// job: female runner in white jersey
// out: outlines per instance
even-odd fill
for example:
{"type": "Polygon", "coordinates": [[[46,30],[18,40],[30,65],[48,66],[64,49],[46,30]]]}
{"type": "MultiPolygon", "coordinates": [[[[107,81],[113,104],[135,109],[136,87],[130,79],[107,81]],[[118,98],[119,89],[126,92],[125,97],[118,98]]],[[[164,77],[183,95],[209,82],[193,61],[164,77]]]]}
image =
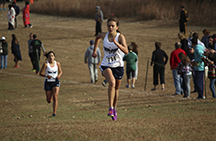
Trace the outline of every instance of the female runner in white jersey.
{"type": "Polygon", "coordinates": [[[48,61],[44,63],[42,67],[40,72],[40,76],[41,76],[45,77],[44,84],[44,89],[46,94],[46,98],[48,103],[51,103],[53,97],[53,114],[52,116],[56,117],[56,113],[58,104],[58,95],[60,88],[60,84],[59,80],[62,74],[62,71],[61,66],[59,62],[55,61],[55,53],[52,51],[51,51],[44,55],[47,57],[48,61]]]}
{"type": "Polygon", "coordinates": [[[98,46],[101,38],[102,40],[103,38],[103,48],[104,56],[100,67],[102,74],[106,79],[109,83],[108,91],[109,107],[109,111],[108,116],[113,117],[111,118],[115,121],[117,118],[117,113],[116,109],[118,97],[118,91],[124,72],[124,68],[123,55],[128,54],[128,50],[126,42],[124,35],[119,32],[119,20],[115,17],[111,17],[107,22],[107,26],[108,32],[106,33],[103,32],[97,35],[95,41],[94,50],[92,55],[93,57],[97,57],[97,55],[96,50],[98,46]]]}

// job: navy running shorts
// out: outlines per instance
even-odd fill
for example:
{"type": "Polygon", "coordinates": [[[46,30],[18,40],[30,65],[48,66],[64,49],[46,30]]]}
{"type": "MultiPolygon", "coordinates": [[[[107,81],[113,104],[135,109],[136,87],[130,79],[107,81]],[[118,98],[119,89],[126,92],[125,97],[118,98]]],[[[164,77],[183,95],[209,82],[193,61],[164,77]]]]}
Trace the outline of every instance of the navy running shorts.
{"type": "Polygon", "coordinates": [[[113,68],[105,66],[101,66],[99,67],[101,71],[102,72],[108,68],[110,68],[112,71],[113,75],[115,79],[119,79],[119,80],[123,78],[124,70],[124,68],[123,67],[119,67],[113,68]]]}
{"type": "Polygon", "coordinates": [[[57,77],[55,82],[47,82],[47,80],[44,81],[44,90],[47,91],[53,91],[51,90],[55,87],[60,87],[60,83],[59,78],[58,80],[57,77]]]}

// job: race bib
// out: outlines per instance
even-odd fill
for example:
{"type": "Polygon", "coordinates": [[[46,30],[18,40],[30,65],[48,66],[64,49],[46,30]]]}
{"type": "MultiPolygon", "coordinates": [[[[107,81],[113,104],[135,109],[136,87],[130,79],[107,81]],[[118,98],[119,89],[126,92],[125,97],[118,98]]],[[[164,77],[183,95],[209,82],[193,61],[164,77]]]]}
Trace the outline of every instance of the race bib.
{"type": "Polygon", "coordinates": [[[119,56],[118,58],[117,54],[114,54],[106,56],[107,64],[114,64],[119,62],[119,56]]]}
{"type": "Polygon", "coordinates": [[[53,77],[49,79],[47,77],[47,82],[55,82],[56,80],[57,79],[53,77]]]}

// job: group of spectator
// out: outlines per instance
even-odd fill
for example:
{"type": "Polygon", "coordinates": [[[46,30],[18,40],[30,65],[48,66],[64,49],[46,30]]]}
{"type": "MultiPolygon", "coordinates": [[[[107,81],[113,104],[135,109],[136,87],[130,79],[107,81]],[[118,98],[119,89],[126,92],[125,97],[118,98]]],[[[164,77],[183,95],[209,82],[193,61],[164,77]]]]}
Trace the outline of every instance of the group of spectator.
{"type": "MultiPolygon", "coordinates": [[[[8,6],[9,9],[8,14],[8,30],[12,30],[17,29],[17,16],[19,15],[20,11],[20,10],[19,6],[17,6],[15,1],[13,1],[11,5],[10,3],[8,6]]],[[[24,27],[26,28],[28,25],[30,29],[31,28],[33,27],[30,22],[30,17],[29,12],[30,8],[29,3],[27,0],[25,3],[25,7],[23,9],[23,17],[24,27]]]]}
{"type": "MultiPolygon", "coordinates": [[[[216,43],[215,45],[216,40],[215,33],[211,36],[209,31],[205,28],[203,31],[204,36],[200,42],[198,33],[191,32],[188,39],[185,38],[184,34],[180,33],[178,35],[180,42],[175,42],[175,50],[171,52],[170,59],[170,66],[172,71],[175,89],[174,95],[180,95],[184,94],[184,98],[190,98],[190,83],[191,77],[193,77],[194,87],[194,92],[198,93],[197,99],[205,99],[204,90],[204,82],[205,76],[209,78],[210,80],[210,89],[212,93],[212,97],[216,99],[215,90],[215,75],[216,53],[215,48],[216,50],[216,43]],[[205,75],[204,74],[209,74],[205,75]]],[[[160,80],[163,90],[164,88],[164,71],[168,58],[167,54],[162,50],[160,48],[162,43],[156,42],[155,44],[156,50],[152,54],[152,60],[151,65],[154,64],[153,75],[154,83],[153,81],[154,87],[152,90],[156,90],[156,86],[158,85],[158,72],[160,75],[160,80]]]]}
{"type": "MultiPolygon", "coordinates": [[[[39,63],[41,54],[41,47],[43,51],[44,54],[45,52],[45,50],[43,45],[41,41],[39,40],[35,34],[30,33],[30,38],[28,41],[28,51],[29,55],[33,68],[31,71],[33,72],[37,72],[35,73],[38,74],[40,69],[39,63]]],[[[12,34],[11,49],[11,51],[14,56],[14,61],[15,63],[14,68],[19,68],[19,61],[22,61],[22,57],[20,49],[20,46],[17,38],[15,34],[12,34]]],[[[7,59],[9,51],[8,50],[8,42],[7,42],[5,37],[2,37],[0,41],[0,51],[1,61],[1,65],[0,69],[6,69],[7,67],[7,59]]]]}

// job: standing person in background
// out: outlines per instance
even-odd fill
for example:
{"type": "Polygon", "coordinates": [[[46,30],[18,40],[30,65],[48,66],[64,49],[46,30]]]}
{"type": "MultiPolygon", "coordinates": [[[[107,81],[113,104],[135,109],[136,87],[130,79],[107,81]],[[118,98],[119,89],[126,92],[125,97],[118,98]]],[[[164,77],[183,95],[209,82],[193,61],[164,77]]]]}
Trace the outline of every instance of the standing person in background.
{"type": "Polygon", "coordinates": [[[100,9],[100,6],[96,6],[96,12],[95,16],[96,26],[96,32],[95,36],[99,35],[97,34],[100,33],[102,32],[102,27],[103,17],[103,13],[100,9]]]}
{"type": "Polygon", "coordinates": [[[195,67],[194,66],[195,76],[195,81],[198,94],[197,100],[198,99],[205,99],[205,96],[203,96],[204,82],[203,83],[204,77],[204,62],[202,61],[202,57],[204,57],[203,55],[204,53],[203,48],[202,46],[198,44],[198,42],[197,38],[193,38],[192,41],[191,39],[192,45],[194,49],[194,61],[193,63],[195,67]]]}
{"type": "Polygon", "coordinates": [[[191,65],[189,57],[184,55],[183,53],[179,53],[179,57],[181,60],[182,61],[178,64],[177,68],[178,72],[178,74],[180,74],[183,79],[184,95],[183,97],[186,98],[190,98],[190,82],[192,74],[192,63],[191,65]]]}
{"type": "Polygon", "coordinates": [[[20,12],[20,8],[15,4],[17,3],[13,1],[12,4],[13,8],[14,8],[16,13],[15,16],[15,29],[17,29],[17,16],[18,16],[20,12]]]}
{"type": "Polygon", "coordinates": [[[30,0],[30,4],[33,4],[35,2],[32,0],[30,0]]]}
{"type": "Polygon", "coordinates": [[[2,49],[0,53],[1,59],[1,68],[0,69],[6,69],[7,67],[7,63],[8,49],[8,42],[7,44],[6,39],[7,38],[3,37],[1,39],[1,46],[0,47],[2,47],[2,49]]]}
{"type": "Polygon", "coordinates": [[[133,47],[133,52],[136,53],[137,57],[136,66],[135,76],[135,80],[137,80],[138,72],[138,48],[137,50],[138,47],[136,43],[135,42],[131,42],[131,44],[133,47]]]}
{"type": "Polygon", "coordinates": [[[209,39],[207,39],[211,36],[209,34],[211,33],[206,29],[204,29],[203,32],[204,36],[202,37],[201,42],[204,43],[205,47],[208,48],[209,48],[209,39]]]}
{"type": "Polygon", "coordinates": [[[26,29],[28,25],[30,29],[31,27],[32,29],[33,25],[31,25],[30,20],[30,13],[29,15],[30,8],[29,3],[27,0],[25,3],[25,7],[23,9],[23,18],[24,26],[26,29]]]}
{"type": "Polygon", "coordinates": [[[14,68],[19,68],[19,60],[22,61],[22,56],[21,55],[19,43],[15,35],[16,34],[12,34],[12,42],[11,47],[12,53],[14,56],[14,61],[15,63],[14,68]]]}
{"type": "Polygon", "coordinates": [[[181,44],[180,42],[176,42],[175,45],[175,49],[176,50],[172,51],[170,58],[170,66],[172,71],[174,83],[175,88],[176,88],[174,96],[175,95],[179,95],[183,94],[183,91],[182,86],[183,80],[178,73],[177,67],[178,65],[181,61],[179,57],[179,53],[184,53],[182,54],[186,55],[185,51],[181,49],[181,44]]]}
{"type": "Polygon", "coordinates": [[[39,72],[39,64],[41,52],[41,48],[40,50],[41,47],[43,51],[45,54],[45,50],[42,43],[38,38],[37,40],[37,37],[34,33],[33,37],[33,41],[31,41],[31,44],[33,51],[32,55],[34,68],[36,69],[36,74],[40,73],[39,72]]]}
{"type": "Polygon", "coordinates": [[[120,33],[119,28],[119,21],[116,17],[112,17],[108,19],[107,24],[108,33],[102,32],[103,33],[97,35],[95,40],[95,44],[93,53],[92,57],[97,57],[97,55],[96,50],[101,38],[102,40],[103,38],[103,48],[104,56],[100,67],[102,74],[108,82],[109,84],[108,90],[109,108],[108,116],[112,117],[113,121],[117,120],[117,103],[119,91],[118,90],[120,86],[124,72],[124,65],[123,56],[128,53],[128,49],[127,47],[126,40],[123,34],[120,33]]]}
{"type": "Polygon", "coordinates": [[[58,105],[58,96],[60,88],[60,82],[59,80],[63,72],[62,71],[61,66],[59,62],[55,61],[55,53],[52,51],[50,51],[46,54],[45,55],[48,60],[48,61],[44,63],[42,67],[40,72],[40,76],[45,77],[44,85],[44,89],[46,94],[46,98],[48,103],[51,103],[53,98],[53,112],[52,116],[55,117],[58,105]]]}
{"type": "Polygon", "coordinates": [[[31,63],[32,63],[33,69],[30,71],[35,72],[36,71],[35,64],[34,66],[33,52],[33,45],[32,47],[31,43],[33,40],[33,33],[30,33],[29,37],[30,35],[30,39],[28,41],[28,51],[31,63]]]}
{"type": "Polygon", "coordinates": [[[151,91],[158,89],[156,88],[158,84],[158,74],[160,74],[160,79],[161,89],[164,90],[165,78],[164,80],[165,74],[164,75],[165,69],[165,65],[167,64],[168,58],[168,57],[165,51],[161,49],[161,43],[159,42],[155,42],[155,47],[157,49],[153,51],[152,56],[151,63],[151,67],[154,63],[153,70],[153,82],[154,88],[150,90],[153,90],[151,91]],[[164,60],[165,57],[165,62],[164,60]]]}
{"type": "Polygon", "coordinates": [[[9,9],[8,14],[8,30],[13,30],[14,28],[14,22],[15,24],[14,19],[15,21],[15,15],[16,13],[12,5],[8,5],[9,9]]]}
{"type": "Polygon", "coordinates": [[[135,88],[135,76],[136,66],[136,62],[138,59],[136,53],[133,52],[132,49],[133,51],[133,47],[134,46],[130,45],[128,47],[129,52],[128,54],[124,56],[123,61],[126,61],[126,69],[127,79],[127,83],[126,87],[129,88],[130,86],[130,79],[132,73],[132,83],[131,87],[134,88],[135,88]]]}
{"type": "Polygon", "coordinates": [[[181,6],[180,20],[179,21],[180,32],[183,32],[186,38],[187,34],[187,29],[186,24],[188,20],[188,13],[185,9],[184,6],[181,6]]]}
{"type": "Polygon", "coordinates": [[[178,36],[180,40],[181,45],[181,49],[185,51],[187,56],[189,55],[188,41],[187,40],[183,34],[181,33],[179,33],[178,36]]]}
{"type": "Polygon", "coordinates": [[[0,11],[5,10],[6,10],[5,5],[6,0],[0,0],[0,11]]]}
{"type": "Polygon", "coordinates": [[[87,64],[88,63],[88,66],[90,74],[91,82],[89,83],[92,83],[97,82],[98,76],[97,65],[99,65],[101,60],[101,53],[99,48],[97,47],[96,53],[97,51],[97,56],[96,58],[92,57],[94,46],[94,42],[92,39],[90,42],[90,46],[87,49],[85,54],[84,61],[87,64]],[[87,60],[88,58],[88,61],[87,60]]]}

